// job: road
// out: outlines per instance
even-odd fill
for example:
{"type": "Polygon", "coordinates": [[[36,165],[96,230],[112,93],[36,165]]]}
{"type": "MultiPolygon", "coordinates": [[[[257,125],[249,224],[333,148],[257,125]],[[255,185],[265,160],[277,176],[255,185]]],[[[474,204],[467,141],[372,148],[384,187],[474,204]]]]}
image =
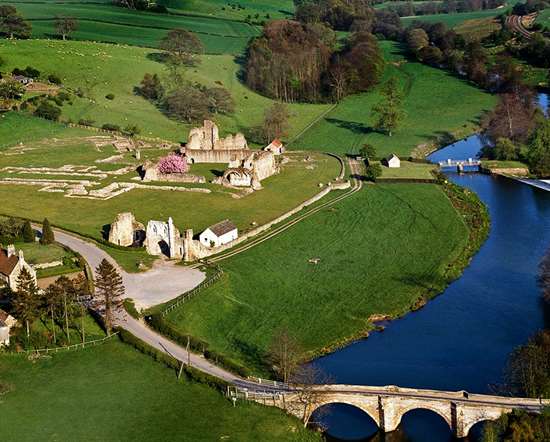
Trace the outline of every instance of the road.
{"type": "MultiPolygon", "coordinates": [[[[513,31],[523,36],[528,39],[532,38],[532,33],[524,26],[523,21],[524,17],[515,15],[510,15],[506,20],[506,25],[513,31]]],[[[525,17],[532,22],[535,18],[531,15],[525,17]]]]}

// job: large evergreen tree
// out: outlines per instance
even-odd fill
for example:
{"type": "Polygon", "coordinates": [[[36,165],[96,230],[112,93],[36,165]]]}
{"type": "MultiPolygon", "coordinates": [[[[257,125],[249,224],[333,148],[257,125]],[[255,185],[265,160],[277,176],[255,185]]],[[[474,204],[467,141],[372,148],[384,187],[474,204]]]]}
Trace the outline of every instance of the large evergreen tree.
{"type": "Polygon", "coordinates": [[[17,279],[17,289],[14,293],[13,298],[13,306],[18,320],[25,323],[26,327],[27,338],[30,338],[30,327],[35,320],[40,316],[40,311],[41,301],[38,288],[35,280],[27,269],[23,267],[17,279]]]}
{"type": "Polygon", "coordinates": [[[104,309],[104,318],[107,334],[110,335],[113,325],[113,310],[120,306],[123,297],[125,293],[122,277],[114,266],[105,259],[103,259],[96,269],[95,287],[96,291],[95,295],[98,305],[104,309]]]}
{"type": "Polygon", "coordinates": [[[29,221],[26,221],[24,224],[22,233],[24,242],[29,243],[33,243],[35,240],[35,234],[33,229],[29,221]]]}
{"type": "Polygon", "coordinates": [[[541,123],[536,130],[528,145],[528,156],[530,171],[535,174],[541,177],[550,177],[550,120],[546,119],[541,122],[541,123]]]}
{"type": "Polygon", "coordinates": [[[41,240],[40,238],[40,243],[44,245],[52,244],[55,240],[55,236],[48,219],[46,217],[43,222],[42,233],[41,240]]]}

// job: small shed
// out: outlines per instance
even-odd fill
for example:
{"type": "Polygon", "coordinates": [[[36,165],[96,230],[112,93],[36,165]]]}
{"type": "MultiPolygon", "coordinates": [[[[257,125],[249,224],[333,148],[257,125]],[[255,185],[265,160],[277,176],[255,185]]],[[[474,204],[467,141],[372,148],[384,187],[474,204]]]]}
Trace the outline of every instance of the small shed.
{"type": "Polygon", "coordinates": [[[389,168],[400,168],[400,159],[393,153],[383,159],[382,160],[382,164],[385,166],[389,168]]]}
{"type": "Polygon", "coordinates": [[[285,151],[286,150],[282,142],[278,139],[274,139],[269,145],[264,148],[264,151],[268,151],[271,152],[275,155],[282,155],[285,151]]]}
{"type": "Polygon", "coordinates": [[[207,228],[200,234],[199,239],[202,244],[207,247],[218,247],[231,242],[238,238],[238,230],[234,223],[227,219],[207,228]]]}

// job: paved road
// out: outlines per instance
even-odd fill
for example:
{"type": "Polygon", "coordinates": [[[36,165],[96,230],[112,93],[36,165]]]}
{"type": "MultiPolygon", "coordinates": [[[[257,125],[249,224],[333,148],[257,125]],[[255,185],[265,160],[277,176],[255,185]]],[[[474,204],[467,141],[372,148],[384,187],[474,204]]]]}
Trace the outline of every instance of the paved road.
{"type": "Polygon", "coordinates": [[[155,262],[152,269],[141,273],[127,273],[104,251],[95,244],[55,228],[55,235],[57,241],[82,255],[92,269],[96,268],[102,260],[106,259],[116,267],[122,275],[127,297],[133,299],[138,308],[146,308],[166,302],[195,287],[205,279],[205,274],[197,269],[192,269],[178,265],[174,262],[159,260],[155,262]]]}

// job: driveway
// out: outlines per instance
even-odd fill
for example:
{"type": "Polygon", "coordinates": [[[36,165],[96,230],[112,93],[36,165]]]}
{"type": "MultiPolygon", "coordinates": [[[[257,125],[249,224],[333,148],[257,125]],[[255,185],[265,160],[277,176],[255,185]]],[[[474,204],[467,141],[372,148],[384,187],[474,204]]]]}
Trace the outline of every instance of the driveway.
{"type": "Polygon", "coordinates": [[[128,273],[119,267],[113,258],[95,244],[60,230],[54,229],[56,241],[81,254],[94,271],[102,260],[106,259],[117,268],[123,278],[127,298],[133,299],[138,309],[146,308],[166,302],[195,287],[203,281],[206,275],[201,271],[178,265],[172,261],[157,260],[154,264],[152,269],[139,273],[128,273]]]}

